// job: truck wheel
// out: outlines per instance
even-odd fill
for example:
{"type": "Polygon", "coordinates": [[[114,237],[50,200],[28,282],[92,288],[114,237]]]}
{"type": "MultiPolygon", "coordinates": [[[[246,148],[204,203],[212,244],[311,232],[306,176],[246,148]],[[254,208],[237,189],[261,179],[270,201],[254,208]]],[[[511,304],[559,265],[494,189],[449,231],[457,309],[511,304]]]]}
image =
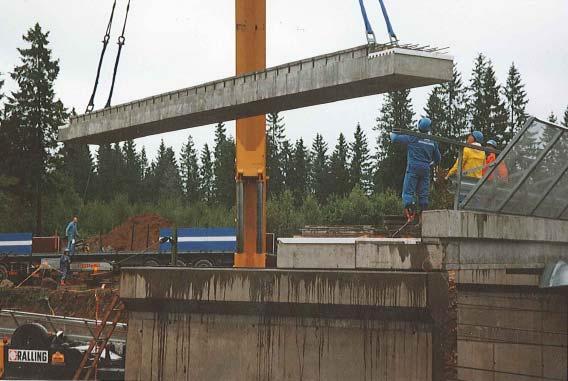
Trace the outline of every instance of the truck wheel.
{"type": "Polygon", "coordinates": [[[8,272],[8,268],[4,265],[0,265],[0,282],[9,278],[8,272]]]}
{"type": "Polygon", "coordinates": [[[147,260],[144,264],[144,266],[151,267],[156,267],[160,265],[157,260],[149,259],[151,260],[147,260]]]}
{"type": "Polygon", "coordinates": [[[26,349],[45,349],[49,347],[51,341],[50,336],[46,328],[40,324],[36,323],[29,323],[19,326],[13,333],[11,340],[12,347],[26,349]]]}
{"type": "Polygon", "coordinates": [[[207,268],[214,267],[214,264],[208,259],[200,259],[194,263],[193,267],[200,268],[207,268]]]}
{"type": "Polygon", "coordinates": [[[184,261],[180,259],[177,259],[176,264],[177,267],[185,267],[186,265],[184,261]]]}

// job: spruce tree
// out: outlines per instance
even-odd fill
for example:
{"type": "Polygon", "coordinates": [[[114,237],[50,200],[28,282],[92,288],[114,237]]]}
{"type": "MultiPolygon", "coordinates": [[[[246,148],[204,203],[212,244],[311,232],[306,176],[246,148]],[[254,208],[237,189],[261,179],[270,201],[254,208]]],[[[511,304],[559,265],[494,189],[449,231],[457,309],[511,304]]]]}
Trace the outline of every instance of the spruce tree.
{"type": "Polygon", "coordinates": [[[409,129],[412,127],[414,114],[412,107],[410,96],[410,90],[402,90],[387,94],[380,111],[380,115],[377,119],[377,124],[374,129],[378,132],[376,164],[377,168],[374,175],[374,185],[376,194],[391,189],[399,193],[402,189],[402,185],[406,167],[406,149],[398,144],[393,144],[390,138],[390,129],[409,129]]]}
{"type": "Polygon", "coordinates": [[[282,144],[282,149],[280,153],[280,158],[282,171],[282,175],[284,183],[284,190],[291,190],[291,183],[293,175],[294,168],[293,155],[293,148],[289,140],[284,140],[282,144]]]}
{"type": "Polygon", "coordinates": [[[564,126],[568,127],[568,107],[567,105],[565,112],[564,111],[563,124],[564,126]]]}
{"type": "Polygon", "coordinates": [[[553,111],[552,110],[547,119],[549,122],[557,124],[558,123],[558,119],[556,115],[555,115],[553,111]]]}
{"type": "Polygon", "coordinates": [[[200,192],[199,185],[199,169],[197,153],[193,139],[190,134],[186,143],[183,146],[181,152],[180,167],[183,190],[186,202],[191,205],[193,203],[199,201],[200,192]]]}
{"type": "Polygon", "coordinates": [[[217,203],[226,207],[231,207],[235,201],[235,143],[231,138],[227,137],[225,125],[222,122],[216,125],[215,137],[214,162],[213,168],[214,172],[214,182],[213,188],[217,203]]]}
{"type": "Polygon", "coordinates": [[[44,33],[38,23],[23,36],[24,41],[30,45],[25,48],[19,49],[21,65],[15,67],[14,71],[10,74],[12,79],[17,83],[18,89],[12,92],[5,109],[7,114],[14,122],[14,131],[17,135],[19,158],[15,163],[18,167],[17,172],[21,177],[22,192],[29,194],[35,208],[35,233],[42,233],[43,198],[48,182],[48,175],[53,168],[55,163],[53,154],[57,149],[57,138],[58,128],[64,124],[68,116],[62,102],[55,98],[54,83],[59,73],[59,61],[53,58],[48,39],[49,32],[44,33]]]}
{"type": "MultiPolygon", "coordinates": [[[[462,81],[461,75],[454,64],[452,81],[434,87],[428,98],[427,104],[424,110],[426,115],[432,120],[432,134],[438,136],[461,140],[463,135],[467,132],[467,93],[462,81]]],[[[442,157],[441,166],[448,169],[453,163],[458,153],[458,147],[451,145],[441,145],[442,157]]]]}
{"type": "Polygon", "coordinates": [[[486,140],[493,139],[499,142],[504,142],[507,137],[507,111],[505,105],[500,96],[501,92],[501,86],[497,84],[494,68],[491,61],[486,59],[482,54],[479,54],[475,62],[470,85],[470,100],[469,107],[472,130],[480,130],[484,135],[486,140]]]}
{"type": "Polygon", "coordinates": [[[269,178],[269,182],[268,189],[269,195],[276,195],[284,191],[285,183],[282,164],[282,151],[285,138],[285,128],[282,116],[281,118],[278,113],[269,113],[267,116],[267,150],[266,159],[267,175],[269,178]]]}
{"type": "Polygon", "coordinates": [[[311,160],[310,183],[313,192],[317,200],[322,203],[326,200],[329,193],[330,173],[327,153],[328,147],[321,134],[317,134],[312,144],[311,153],[311,160]]]}
{"type": "Polygon", "coordinates": [[[137,151],[136,146],[133,140],[128,140],[124,142],[122,149],[122,156],[124,160],[123,178],[124,180],[124,190],[131,202],[139,201],[142,197],[140,190],[144,176],[144,169],[142,165],[140,156],[137,151]]]}
{"type": "Polygon", "coordinates": [[[151,187],[152,182],[151,179],[152,175],[146,151],[143,145],[140,151],[139,156],[140,169],[142,174],[142,178],[140,190],[140,199],[144,201],[152,201],[154,196],[151,187]]]}
{"type": "Polygon", "coordinates": [[[179,199],[182,192],[179,170],[173,149],[170,147],[166,147],[162,139],[158,152],[153,171],[153,180],[155,196],[159,199],[179,199]]]}
{"type": "Polygon", "coordinates": [[[527,119],[526,106],[528,102],[527,94],[524,88],[519,71],[518,71],[513,62],[509,69],[508,75],[505,87],[503,89],[503,94],[506,100],[506,105],[508,116],[508,121],[507,128],[504,134],[503,140],[501,144],[503,148],[523,126],[527,119]]]}
{"type": "Polygon", "coordinates": [[[62,168],[65,174],[69,176],[73,184],[74,189],[81,198],[83,202],[92,199],[96,196],[95,184],[94,165],[92,156],[88,145],[81,144],[75,145],[71,145],[65,144],[60,152],[63,160],[63,164],[62,168]]]}
{"type": "Polygon", "coordinates": [[[343,133],[340,133],[337,143],[331,155],[330,160],[330,192],[337,196],[346,196],[350,191],[350,182],[348,157],[349,153],[349,146],[343,133]]]}
{"type": "Polygon", "coordinates": [[[310,164],[309,163],[309,155],[302,138],[301,138],[296,141],[293,152],[292,158],[293,168],[292,172],[288,174],[290,188],[294,196],[296,205],[301,205],[308,192],[308,180],[310,164]]]}
{"type": "Polygon", "coordinates": [[[202,150],[200,159],[201,163],[200,170],[200,193],[204,201],[210,203],[214,201],[214,180],[213,163],[212,154],[209,148],[208,144],[205,144],[202,150]]]}
{"type": "Polygon", "coordinates": [[[113,186],[114,184],[116,173],[116,168],[114,167],[113,152],[111,145],[106,143],[99,145],[97,152],[96,181],[95,186],[97,198],[104,201],[110,201],[114,192],[113,186]]]}
{"type": "Polygon", "coordinates": [[[370,155],[367,138],[358,122],[356,129],[353,142],[349,145],[350,151],[349,155],[350,157],[350,187],[351,189],[357,186],[365,192],[370,190],[370,183],[371,179],[370,172],[370,155]]]}

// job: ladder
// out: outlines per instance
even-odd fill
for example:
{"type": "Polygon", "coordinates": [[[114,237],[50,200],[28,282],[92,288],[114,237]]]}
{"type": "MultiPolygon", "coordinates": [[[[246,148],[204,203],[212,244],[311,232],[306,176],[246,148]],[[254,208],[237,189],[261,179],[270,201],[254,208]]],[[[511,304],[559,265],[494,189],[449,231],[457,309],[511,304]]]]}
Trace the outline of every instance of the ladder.
{"type": "Polygon", "coordinates": [[[74,375],[73,380],[89,380],[97,368],[101,356],[106,347],[109,340],[113,333],[124,310],[124,305],[120,300],[118,295],[114,294],[110,303],[106,308],[103,314],[103,318],[100,325],[96,329],[92,339],[91,339],[87,350],[84,355],[80,364],[74,375]]]}

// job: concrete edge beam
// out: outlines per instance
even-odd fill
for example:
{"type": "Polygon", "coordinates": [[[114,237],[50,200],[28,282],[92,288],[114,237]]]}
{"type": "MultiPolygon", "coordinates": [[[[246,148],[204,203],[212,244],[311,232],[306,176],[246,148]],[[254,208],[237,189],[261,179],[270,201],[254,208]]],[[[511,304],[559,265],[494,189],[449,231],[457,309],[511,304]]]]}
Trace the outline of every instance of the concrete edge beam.
{"type": "Polygon", "coordinates": [[[363,46],[356,48],[298,61],[262,71],[228,78],[158,95],[71,118],[69,125],[59,130],[59,141],[93,144],[118,141],[252,116],[326,103],[398,90],[437,84],[451,80],[453,65],[452,57],[439,54],[396,48],[383,51],[374,56],[369,56],[369,47],[363,46]]]}

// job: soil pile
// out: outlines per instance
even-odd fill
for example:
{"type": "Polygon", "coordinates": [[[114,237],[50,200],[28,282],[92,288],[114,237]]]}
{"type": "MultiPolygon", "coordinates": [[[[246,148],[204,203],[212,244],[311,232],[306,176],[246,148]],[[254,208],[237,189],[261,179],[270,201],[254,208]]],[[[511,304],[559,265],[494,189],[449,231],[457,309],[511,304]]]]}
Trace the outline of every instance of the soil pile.
{"type": "Polygon", "coordinates": [[[91,252],[99,251],[102,247],[102,251],[144,251],[151,245],[151,250],[156,250],[159,237],[159,229],[173,226],[172,222],[156,214],[145,214],[131,217],[108,233],[99,237],[94,237],[88,240],[91,252]]]}

